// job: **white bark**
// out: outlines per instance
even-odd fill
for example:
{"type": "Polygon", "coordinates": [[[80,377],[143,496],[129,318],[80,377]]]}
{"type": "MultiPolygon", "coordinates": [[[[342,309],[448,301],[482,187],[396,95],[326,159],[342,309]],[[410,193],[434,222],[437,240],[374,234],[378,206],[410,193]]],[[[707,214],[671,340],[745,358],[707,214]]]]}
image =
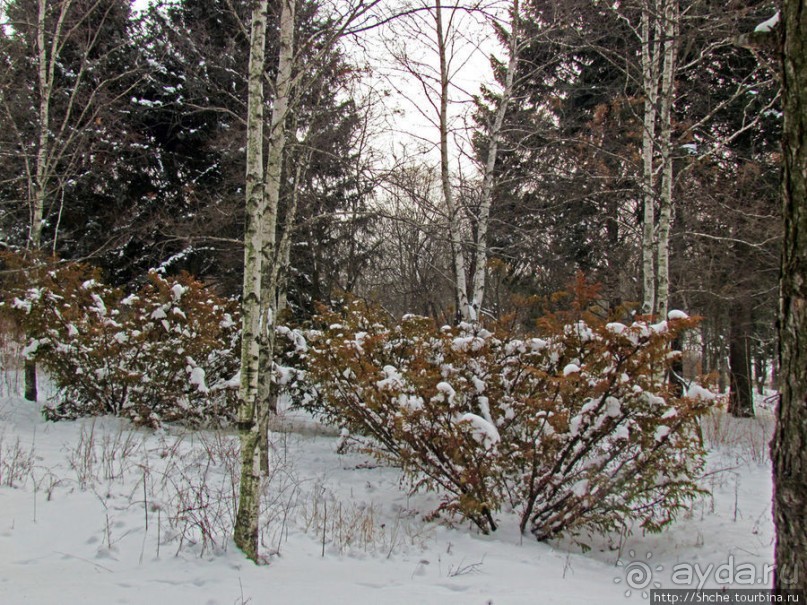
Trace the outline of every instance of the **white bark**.
{"type": "MultiPolygon", "coordinates": [[[[295,0],[280,0],[280,19],[278,69],[276,74],[267,154],[265,187],[266,207],[263,219],[264,240],[261,253],[262,261],[261,315],[263,319],[262,325],[258,391],[257,397],[262,440],[268,439],[268,423],[270,414],[274,411],[273,374],[275,332],[275,320],[278,310],[279,285],[278,279],[284,259],[277,249],[277,216],[281,190],[281,178],[287,137],[286,126],[292,89],[294,42],[295,0]]],[[[264,443],[262,457],[264,469],[268,471],[268,443],[264,443]]]]}
{"type": "Polygon", "coordinates": [[[266,210],[263,157],[263,124],[265,52],[268,0],[259,0],[254,6],[252,14],[248,84],[247,136],[246,159],[246,214],[242,316],[241,382],[239,396],[238,423],[241,441],[242,466],[239,503],[234,531],[234,541],[251,560],[258,562],[258,529],[260,478],[260,443],[257,418],[258,384],[260,344],[261,284],[264,229],[263,217],[266,210]]]}
{"type": "Polygon", "coordinates": [[[669,299],[669,240],[672,216],[673,196],[672,121],[672,108],[675,96],[675,75],[677,67],[677,27],[678,11],[677,0],[665,0],[664,13],[664,59],[661,83],[660,100],[661,104],[660,125],[661,181],[657,251],[658,286],[655,311],[661,318],[666,318],[669,299]]]}
{"type": "Polygon", "coordinates": [[[443,197],[448,215],[448,227],[455,279],[455,293],[459,317],[464,321],[472,321],[477,319],[469,303],[466,276],[466,265],[462,240],[462,214],[454,195],[450,176],[448,142],[448,111],[450,79],[447,52],[447,42],[444,29],[441,0],[435,0],[435,21],[439,62],[440,85],[439,90],[439,127],[441,182],[443,197]]]}
{"type": "MultiPolygon", "coordinates": [[[[38,250],[43,247],[42,234],[48,197],[60,189],[54,178],[54,171],[59,165],[60,181],[65,182],[78,157],[77,149],[93,135],[89,126],[95,122],[102,108],[129,95],[138,80],[133,78],[129,86],[109,94],[115,84],[131,76],[134,71],[121,71],[100,82],[91,83],[91,63],[98,60],[97,52],[108,14],[104,12],[104,5],[98,0],[82,11],[72,0],[37,0],[37,14],[35,26],[35,44],[38,100],[36,109],[35,138],[36,152],[32,166],[26,162],[27,189],[30,218],[28,248],[38,250]],[[72,81],[68,87],[62,88],[55,79],[56,67],[62,56],[62,51],[71,40],[77,41],[82,49],[72,81]],[[97,18],[100,22],[87,33],[82,28],[88,20],[97,18]],[[57,115],[52,104],[58,94],[61,108],[57,115]]],[[[24,137],[25,128],[14,127],[22,148],[30,147],[32,142],[24,137]]],[[[108,49],[106,53],[112,53],[116,49],[108,49]]]]}
{"type": "MultiPolygon", "coordinates": [[[[51,88],[53,80],[53,64],[48,59],[48,50],[46,46],[45,27],[47,8],[47,0],[38,0],[37,29],[37,58],[38,62],[39,118],[38,146],[35,167],[35,175],[30,187],[31,207],[28,245],[30,249],[39,250],[41,246],[42,225],[47,187],[47,165],[49,142],[51,88]]],[[[60,14],[62,20],[65,13],[60,14]]]]}
{"type": "Polygon", "coordinates": [[[513,95],[515,78],[518,66],[518,55],[520,40],[519,17],[519,0],[514,0],[512,6],[512,24],[508,49],[509,57],[506,77],[501,99],[491,126],[489,145],[483,175],[482,194],[477,225],[477,235],[475,253],[475,270],[472,283],[473,290],[471,306],[476,318],[480,316],[485,293],[487,269],[489,220],[494,188],[494,174],[503,124],[513,95]]]}
{"type": "MultiPolygon", "coordinates": [[[[258,562],[258,520],[260,508],[260,488],[262,475],[268,468],[268,420],[273,405],[272,378],[275,316],[278,310],[280,280],[289,256],[282,243],[278,251],[276,230],[282,171],[287,136],[286,123],[292,100],[292,89],[301,84],[302,76],[314,78],[318,71],[316,67],[293,76],[295,0],[280,0],[278,67],[274,82],[274,92],[265,164],[263,160],[263,112],[268,0],[256,0],[252,16],[248,86],[247,156],[247,227],[245,235],[244,310],[242,342],[242,369],[241,398],[238,417],[241,439],[242,471],[239,504],[235,529],[235,542],[251,560],[258,562]]],[[[314,67],[331,50],[352,21],[363,15],[378,2],[357,2],[320,41],[319,48],[309,60],[314,67]]],[[[294,221],[294,208],[286,221],[294,221]]]]}
{"type": "MultiPolygon", "coordinates": [[[[65,27],[68,16],[76,16],[72,0],[53,1],[37,0],[37,13],[35,25],[35,58],[37,66],[36,77],[38,97],[36,119],[34,127],[36,152],[32,163],[26,159],[27,201],[29,212],[28,249],[37,252],[43,249],[43,230],[48,197],[59,187],[54,185],[53,171],[83,137],[87,136],[85,126],[90,123],[98,109],[97,93],[111,81],[102,82],[79,108],[77,101],[78,92],[84,88],[89,58],[104,24],[104,16],[95,33],[89,37],[71,88],[55,90],[55,69],[66,41],[75,35],[83,21],[98,12],[99,2],[94,3],[71,27],[65,27]],[[57,118],[53,117],[52,102],[56,94],[66,96],[65,111],[57,118]],[[52,29],[48,30],[49,21],[53,22],[52,29]]],[[[26,365],[25,397],[33,401],[37,400],[36,365],[30,360],[26,365]]],[[[22,148],[28,148],[32,141],[24,138],[25,127],[12,126],[22,148]]],[[[53,248],[55,254],[57,229],[54,235],[53,248]]]]}
{"type": "Polygon", "coordinates": [[[642,182],[643,204],[642,253],[642,314],[652,314],[655,309],[656,276],[655,271],[655,207],[656,201],[655,172],[655,139],[659,90],[659,32],[655,15],[651,13],[650,0],[646,0],[642,7],[641,24],[641,49],[642,83],[644,95],[644,118],[642,144],[642,182]]]}

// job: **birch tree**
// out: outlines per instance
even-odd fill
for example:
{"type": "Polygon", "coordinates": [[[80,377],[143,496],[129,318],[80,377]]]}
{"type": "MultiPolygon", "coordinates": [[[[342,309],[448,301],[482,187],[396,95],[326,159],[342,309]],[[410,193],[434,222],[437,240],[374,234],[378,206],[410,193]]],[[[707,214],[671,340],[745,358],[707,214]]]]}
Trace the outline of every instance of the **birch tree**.
{"type": "Polygon", "coordinates": [[[485,296],[488,256],[488,235],[494,188],[495,172],[499,148],[502,143],[502,131],[514,92],[519,66],[518,59],[521,45],[520,6],[519,0],[514,0],[510,9],[511,29],[508,40],[508,60],[503,89],[491,124],[488,129],[488,146],[485,156],[482,179],[482,192],[476,232],[473,284],[471,307],[478,318],[481,311],[485,296]]]}
{"type": "MultiPolygon", "coordinates": [[[[261,250],[261,325],[257,404],[259,410],[258,425],[262,439],[268,439],[268,422],[270,413],[276,412],[272,387],[275,333],[275,320],[278,313],[279,286],[278,280],[288,257],[277,245],[277,218],[282,184],[281,179],[287,137],[286,122],[291,102],[294,49],[295,0],[281,0],[280,11],[278,64],[271,118],[264,186],[264,192],[266,205],[263,222],[263,244],[261,250]]],[[[287,211],[287,228],[284,232],[287,240],[292,236],[289,227],[294,223],[295,203],[287,211]]],[[[262,445],[262,469],[268,472],[268,442],[262,445]]]]}
{"type": "Polygon", "coordinates": [[[641,19],[640,34],[642,83],[644,98],[644,115],[642,137],[642,238],[641,242],[642,258],[642,313],[651,315],[655,310],[656,303],[655,294],[655,206],[656,202],[655,189],[656,178],[655,163],[655,148],[657,121],[658,93],[658,77],[661,69],[660,60],[660,42],[658,22],[653,16],[649,5],[646,1],[641,8],[641,19]]]}
{"type": "MultiPolygon", "coordinates": [[[[464,321],[476,320],[475,310],[470,307],[468,295],[465,255],[463,248],[462,223],[462,216],[456,197],[451,179],[449,148],[449,100],[450,74],[447,32],[444,23],[443,7],[440,0],[436,0],[434,7],[435,39],[439,62],[438,117],[441,187],[447,215],[448,230],[453,264],[458,315],[464,321]]],[[[456,13],[456,8],[450,10],[448,28],[451,29],[451,22],[456,13]]]]}
{"type": "MultiPolygon", "coordinates": [[[[264,82],[266,67],[266,42],[268,26],[268,0],[259,0],[254,4],[251,18],[248,81],[246,190],[246,226],[245,230],[241,370],[238,417],[242,464],[239,503],[234,530],[234,541],[250,560],[259,562],[259,522],[261,485],[268,468],[268,420],[272,410],[275,320],[278,310],[280,278],[284,271],[283,263],[288,261],[288,241],[277,245],[278,209],[282,186],[281,180],[288,133],[287,122],[295,100],[294,91],[308,88],[318,77],[318,63],[331,53],[348,28],[375,6],[376,2],[350,4],[345,12],[333,16],[322,31],[315,31],[305,43],[315,50],[309,58],[311,69],[304,71],[295,69],[295,18],[296,0],[280,0],[278,19],[279,44],[277,69],[273,79],[272,107],[268,137],[264,137],[264,82]]],[[[294,204],[287,212],[285,237],[291,237],[290,225],[294,222],[294,204]]]]}
{"type": "Polygon", "coordinates": [[[661,177],[659,197],[659,215],[657,253],[657,288],[654,312],[662,318],[667,318],[669,298],[670,270],[669,266],[670,248],[670,233],[673,210],[673,187],[674,183],[672,138],[673,118],[673,104],[676,96],[675,77],[677,73],[678,13],[678,0],[665,0],[663,7],[663,16],[660,28],[663,32],[663,59],[659,92],[660,100],[660,137],[659,144],[661,177]]]}
{"type": "Polygon", "coordinates": [[[643,0],[641,7],[640,24],[637,31],[641,50],[641,91],[644,97],[642,143],[642,235],[641,239],[642,263],[642,313],[666,316],[669,296],[669,239],[673,201],[672,110],[675,97],[675,78],[677,71],[677,35],[678,13],[677,0],[643,0]]]}
{"type": "MultiPolygon", "coordinates": [[[[130,3],[119,0],[36,0],[35,4],[16,1],[4,2],[2,8],[10,26],[4,46],[10,64],[7,74],[28,72],[33,66],[34,74],[29,100],[18,96],[27,92],[4,86],[0,90],[0,121],[4,138],[17,152],[19,190],[28,215],[25,248],[30,251],[56,253],[66,188],[88,169],[87,164],[99,139],[103,139],[108,127],[105,122],[112,108],[127,99],[138,83],[142,68],[136,61],[128,63],[120,59],[131,51],[131,41],[128,36],[130,3]],[[49,241],[45,241],[46,227],[49,241]]],[[[25,395],[30,401],[37,398],[35,364],[27,362],[25,395]]],[[[24,75],[22,81],[26,87],[30,79],[24,75]]]]}
{"type": "Polygon", "coordinates": [[[468,49],[460,50],[467,25],[462,17],[483,12],[483,8],[478,5],[446,7],[438,0],[432,5],[420,5],[420,11],[398,27],[404,32],[403,39],[417,42],[433,50],[437,60],[436,69],[433,73],[428,60],[411,56],[405,42],[396,41],[391,49],[397,62],[422,91],[427,100],[426,109],[417,109],[437,129],[438,139],[440,182],[447,236],[451,252],[457,319],[466,322],[479,320],[485,295],[487,264],[489,251],[488,242],[489,222],[495,182],[495,172],[503,128],[518,74],[518,54],[521,43],[521,31],[519,25],[519,1],[515,0],[508,9],[511,29],[508,36],[506,74],[498,104],[486,129],[487,140],[479,169],[479,179],[475,185],[478,190],[474,196],[479,202],[475,213],[459,196],[456,171],[451,168],[462,153],[451,146],[456,114],[459,87],[455,81],[462,65],[468,61],[468,49]]]}
{"type": "Polygon", "coordinates": [[[262,263],[265,232],[264,218],[266,213],[265,175],[263,159],[264,93],[265,56],[268,4],[268,0],[258,0],[254,5],[252,13],[248,75],[248,92],[246,166],[246,198],[242,311],[241,376],[239,395],[238,423],[241,446],[241,459],[242,465],[238,508],[234,530],[234,543],[253,561],[258,562],[260,493],[261,481],[261,440],[260,430],[263,426],[258,420],[264,413],[258,407],[260,347],[263,329],[261,325],[262,263]]]}

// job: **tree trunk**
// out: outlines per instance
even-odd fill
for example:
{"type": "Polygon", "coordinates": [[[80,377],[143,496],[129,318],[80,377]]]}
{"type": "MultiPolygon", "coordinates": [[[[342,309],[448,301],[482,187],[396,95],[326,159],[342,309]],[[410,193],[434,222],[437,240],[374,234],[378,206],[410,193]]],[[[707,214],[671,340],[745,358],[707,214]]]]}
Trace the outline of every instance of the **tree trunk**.
{"type": "Polygon", "coordinates": [[[784,110],[783,149],[784,162],[783,195],[784,235],[781,276],[781,296],[779,326],[780,401],[777,414],[777,426],[773,449],[774,467],[774,517],[777,535],[775,551],[776,572],[773,586],[776,591],[807,588],[807,343],[807,224],[807,94],[807,7],[804,0],[784,0],[782,7],[783,35],[783,106],[784,110]]]}
{"type": "Polygon", "coordinates": [[[294,0],[282,0],[280,8],[280,43],[266,164],[263,166],[263,85],[268,1],[262,0],[253,9],[250,53],[247,152],[247,231],[245,235],[244,328],[242,347],[242,395],[239,409],[242,467],[240,495],[235,530],[235,542],[252,561],[258,562],[260,498],[261,477],[268,471],[268,438],[269,418],[275,402],[272,384],[275,323],[278,294],[278,263],[282,262],[276,246],[277,213],[281,187],[282,167],[286,141],[286,122],[291,96],[295,8],[294,0]],[[249,324],[246,318],[249,299],[249,324]]]}
{"type": "Polygon", "coordinates": [[[677,27],[678,13],[677,0],[666,0],[664,8],[664,44],[663,66],[661,78],[660,99],[661,103],[660,122],[661,182],[657,251],[657,279],[656,312],[662,319],[667,317],[669,298],[669,240],[672,217],[673,195],[672,121],[672,110],[675,94],[675,81],[677,50],[677,27]]]}
{"type": "MultiPolygon", "coordinates": [[[[37,51],[39,106],[38,141],[34,178],[30,188],[30,198],[31,210],[29,234],[29,248],[38,251],[41,246],[42,227],[43,223],[45,200],[47,193],[50,121],[50,105],[53,77],[52,66],[49,60],[45,34],[47,11],[47,0],[38,0],[37,35],[37,51]]],[[[66,13],[66,7],[63,6],[59,16],[60,24],[66,13]]],[[[54,38],[54,44],[58,39],[58,31],[54,38]]]]}
{"type": "Polygon", "coordinates": [[[754,358],[754,377],[756,390],[759,395],[764,395],[768,370],[768,361],[763,347],[757,345],[754,358]]]}
{"type": "Polygon", "coordinates": [[[36,362],[32,360],[25,360],[24,365],[24,396],[26,400],[34,402],[38,401],[37,374],[37,369],[36,362]]]}
{"type": "MultiPolygon", "coordinates": [[[[48,188],[48,165],[50,138],[50,104],[52,92],[53,72],[53,48],[49,59],[46,37],[47,0],[38,0],[37,6],[36,43],[39,100],[38,105],[38,141],[34,173],[28,183],[28,196],[30,219],[28,242],[28,249],[36,252],[41,250],[44,210],[48,188]]],[[[38,397],[37,384],[37,369],[35,361],[25,361],[25,400],[36,402],[38,397]]],[[[61,27],[69,6],[69,2],[61,6],[53,41],[54,46],[59,39],[61,27]]]]}
{"type": "Polygon", "coordinates": [[[447,54],[447,40],[444,32],[441,0],[436,0],[434,6],[440,77],[440,93],[439,126],[441,181],[442,191],[448,217],[448,225],[455,280],[455,293],[458,317],[463,321],[472,321],[477,319],[469,303],[467,287],[466,265],[462,241],[462,218],[461,211],[456,202],[450,179],[448,141],[449,70],[447,54]]]}
{"type": "Polygon", "coordinates": [[[261,326],[261,255],[264,241],[263,222],[266,206],[263,159],[263,125],[265,50],[268,4],[268,0],[261,0],[254,5],[252,17],[248,81],[246,196],[246,212],[242,314],[241,379],[239,395],[238,424],[241,446],[241,460],[242,464],[239,501],[234,530],[234,543],[254,562],[258,562],[260,482],[261,477],[260,428],[257,406],[261,326]]]}
{"type": "Polygon", "coordinates": [[[730,382],[729,413],[736,417],[754,417],[753,394],[753,388],[750,357],[750,307],[748,301],[740,301],[732,310],[730,318],[729,361],[730,371],[730,382]]]}
{"type": "MultiPolygon", "coordinates": [[[[287,135],[286,128],[292,85],[295,7],[294,0],[282,0],[280,8],[280,33],[278,61],[278,70],[276,75],[267,156],[265,190],[267,204],[263,220],[264,240],[262,250],[262,280],[261,303],[263,321],[262,327],[258,385],[258,413],[262,447],[261,464],[263,471],[268,473],[268,439],[269,417],[276,409],[276,396],[273,384],[274,347],[275,343],[275,322],[278,310],[279,282],[284,255],[277,245],[277,218],[281,189],[281,182],[287,135]]],[[[291,235],[287,230],[286,237],[291,235]]]]}
{"type": "Polygon", "coordinates": [[[655,309],[656,280],[654,259],[655,245],[655,140],[659,78],[659,38],[657,29],[651,25],[651,11],[647,1],[643,4],[641,19],[641,57],[644,100],[644,120],[642,142],[642,162],[643,166],[642,183],[643,206],[642,229],[642,314],[652,314],[655,309]],[[655,38],[651,33],[656,30],[655,38]]]}
{"type": "Polygon", "coordinates": [[[520,39],[519,16],[519,0],[514,0],[512,6],[512,23],[508,49],[509,57],[503,93],[493,123],[490,128],[489,143],[483,175],[483,187],[479,215],[477,219],[476,247],[474,263],[473,290],[471,305],[474,314],[479,319],[484,299],[486,280],[488,247],[487,238],[494,185],[494,172],[503,125],[512,96],[517,68],[520,39]]]}

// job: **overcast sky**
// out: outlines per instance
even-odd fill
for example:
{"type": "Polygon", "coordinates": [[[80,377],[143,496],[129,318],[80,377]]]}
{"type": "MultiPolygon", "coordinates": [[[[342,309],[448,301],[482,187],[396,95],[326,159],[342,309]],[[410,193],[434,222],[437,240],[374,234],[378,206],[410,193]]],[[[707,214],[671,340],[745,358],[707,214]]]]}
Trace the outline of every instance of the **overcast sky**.
{"type": "MultiPolygon", "coordinates": [[[[425,91],[435,84],[438,62],[434,39],[434,19],[430,12],[422,12],[385,26],[362,33],[358,39],[346,39],[347,51],[353,60],[361,66],[369,68],[369,74],[360,92],[367,95],[372,90],[384,107],[377,112],[386,114],[385,119],[377,121],[377,145],[398,156],[404,153],[422,153],[430,162],[439,160],[436,110],[425,91]],[[411,66],[417,66],[417,74],[407,73],[400,60],[404,55],[411,66]]],[[[444,8],[444,23],[447,37],[453,37],[451,62],[451,112],[453,169],[463,166],[464,171],[471,170],[471,163],[461,159],[468,147],[463,125],[470,122],[473,95],[478,94],[481,83],[491,84],[492,78],[488,54],[501,51],[494,39],[487,17],[480,12],[457,11],[453,16],[444,8]]],[[[388,0],[383,10],[388,12],[403,4],[426,5],[426,0],[388,0]]],[[[487,8],[503,15],[503,2],[492,0],[487,8]]],[[[146,7],[151,0],[132,0],[136,10],[146,7]]],[[[459,0],[458,5],[468,7],[479,5],[478,1],[459,0]]]]}

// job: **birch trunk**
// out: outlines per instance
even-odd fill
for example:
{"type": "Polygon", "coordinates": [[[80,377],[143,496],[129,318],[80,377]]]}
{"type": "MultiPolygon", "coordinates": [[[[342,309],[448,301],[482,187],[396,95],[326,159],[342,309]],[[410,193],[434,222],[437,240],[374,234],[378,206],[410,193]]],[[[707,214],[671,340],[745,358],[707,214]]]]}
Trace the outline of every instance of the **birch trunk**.
{"type": "Polygon", "coordinates": [[[777,412],[777,424],[773,448],[774,486],[774,516],[776,532],[774,591],[779,592],[786,589],[807,590],[807,343],[807,217],[807,74],[807,7],[804,0],[784,0],[782,6],[783,38],[783,156],[784,160],[783,193],[784,235],[781,274],[781,292],[779,324],[779,348],[780,400],[777,412]]]}
{"type": "Polygon", "coordinates": [[[38,0],[37,35],[38,82],[39,98],[38,116],[39,120],[38,145],[35,168],[35,173],[31,191],[31,205],[29,236],[29,249],[34,250],[39,250],[41,246],[42,226],[47,188],[47,170],[49,142],[50,118],[50,105],[52,86],[52,71],[49,59],[45,33],[47,5],[46,0],[38,0]]]}
{"type": "Polygon", "coordinates": [[[241,443],[241,459],[242,463],[239,501],[234,530],[234,543],[252,560],[258,562],[259,530],[258,526],[261,470],[259,427],[257,410],[260,339],[262,253],[264,236],[263,216],[266,210],[263,157],[263,124],[265,52],[268,0],[259,0],[254,6],[252,14],[248,83],[246,170],[246,212],[242,317],[241,378],[239,395],[238,424],[241,443]]]}
{"type": "Polygon", "coordinates": [[[268,472],[268,428],[270,414],[276,409],[276,399],[273,390],[273,371],[276,315],[278,310],[278,277],[283,259],[277,248],[277,217],[281,188],[282,169],[287,137],[286,126],[292,88],[292,73],[294,45],[295,0],[280,0],[280,19],[278,69],[276,76],[267,154],[265,187],[266,209],[263,218],[264,240],[261,254],[263,270],[261,296],[262,331],[259,370],[258,398],[259,421],[262,443],[262,468],[268,472]]]}
{"type": "Polygon", "coordinates": [[[665,0],[664,13],[664,50],[660,97],[661,106],[660,123],[661,182],[657,250],[657,291],[655,311],[662,319],[667,317],[669,297],[669,240],[672,217],[673,191],[672,124],[672,108],[675,96],[675,75],[677,67],[677,23],[678,13],[677,0],[665,0]]]}
{"type": "Polygon", "coordinates": [[[512,7],[512,26],[508,49],[509,59],[502,98],[491,126],[490,139],[484,170],[482,196],[477,225],[477,235],[474,264],[475,268],[472,285],[473,291],[471,305],[471,310],[476,317],[480,318],[485,292],[488,249],[487,239],[494,184],[494,172],[502,130],[508,107],[512,98],[516,72],[518,67],[518,55],[520,34],[519,27],[519,0],[514,0],[512,7]]]}
{"type": "MultiPolygon", "coordinates": [[[[61,34],[64,20],[70,8],[71,0],[64,0],[60,7],[49,49],[46,34],[47,0],[38,0],[37,7],[36,40],[38,93],[39,91],[37,149],[33,178],[29,175],[28,191],[30,210],[30,221],[28,243],[28,249],[37,252],[41,250],[44,212],[49,185],[50,159],[50,137],[51,121],[50,112],[57,50],[61,42],[61,34]]],[[[26,359],[24,394],[26,400],[37,401],[38,397],[36,362],[26,359]]]]}
{"type": "Polygon", "coordinates": [[[655,185],[655,139],[657,116],[659,60],[659,41],[657,20],[651,23],[651,11],[646,1],[642,8],[641,23],[641,47],[642,83],[644,91],[644,118],[642,144],[642,162],[643,166],[642,181],[643,204],[642,253],[642,314],[652,314],[655,309],[655,284],[656,280],[654,260],[655,254],[655,202],[656,198],[655,185]]]}
{"type": "Polygon", "coordinates": [[[455,293],[459,318],[463,321],[473,321],[477,319],[469,303],[466,276],[466,266],[461,237],[461,213],[456,202],[450,180],[448,142],[449,69],[447,55],[447,46],[443,23],[441,0],[435,0],[435,21],[439,59],[440,81],[440,96],[439,123],[441,182],[443,197],[448,215],[449,236],[455,276],[455,293]]]}

